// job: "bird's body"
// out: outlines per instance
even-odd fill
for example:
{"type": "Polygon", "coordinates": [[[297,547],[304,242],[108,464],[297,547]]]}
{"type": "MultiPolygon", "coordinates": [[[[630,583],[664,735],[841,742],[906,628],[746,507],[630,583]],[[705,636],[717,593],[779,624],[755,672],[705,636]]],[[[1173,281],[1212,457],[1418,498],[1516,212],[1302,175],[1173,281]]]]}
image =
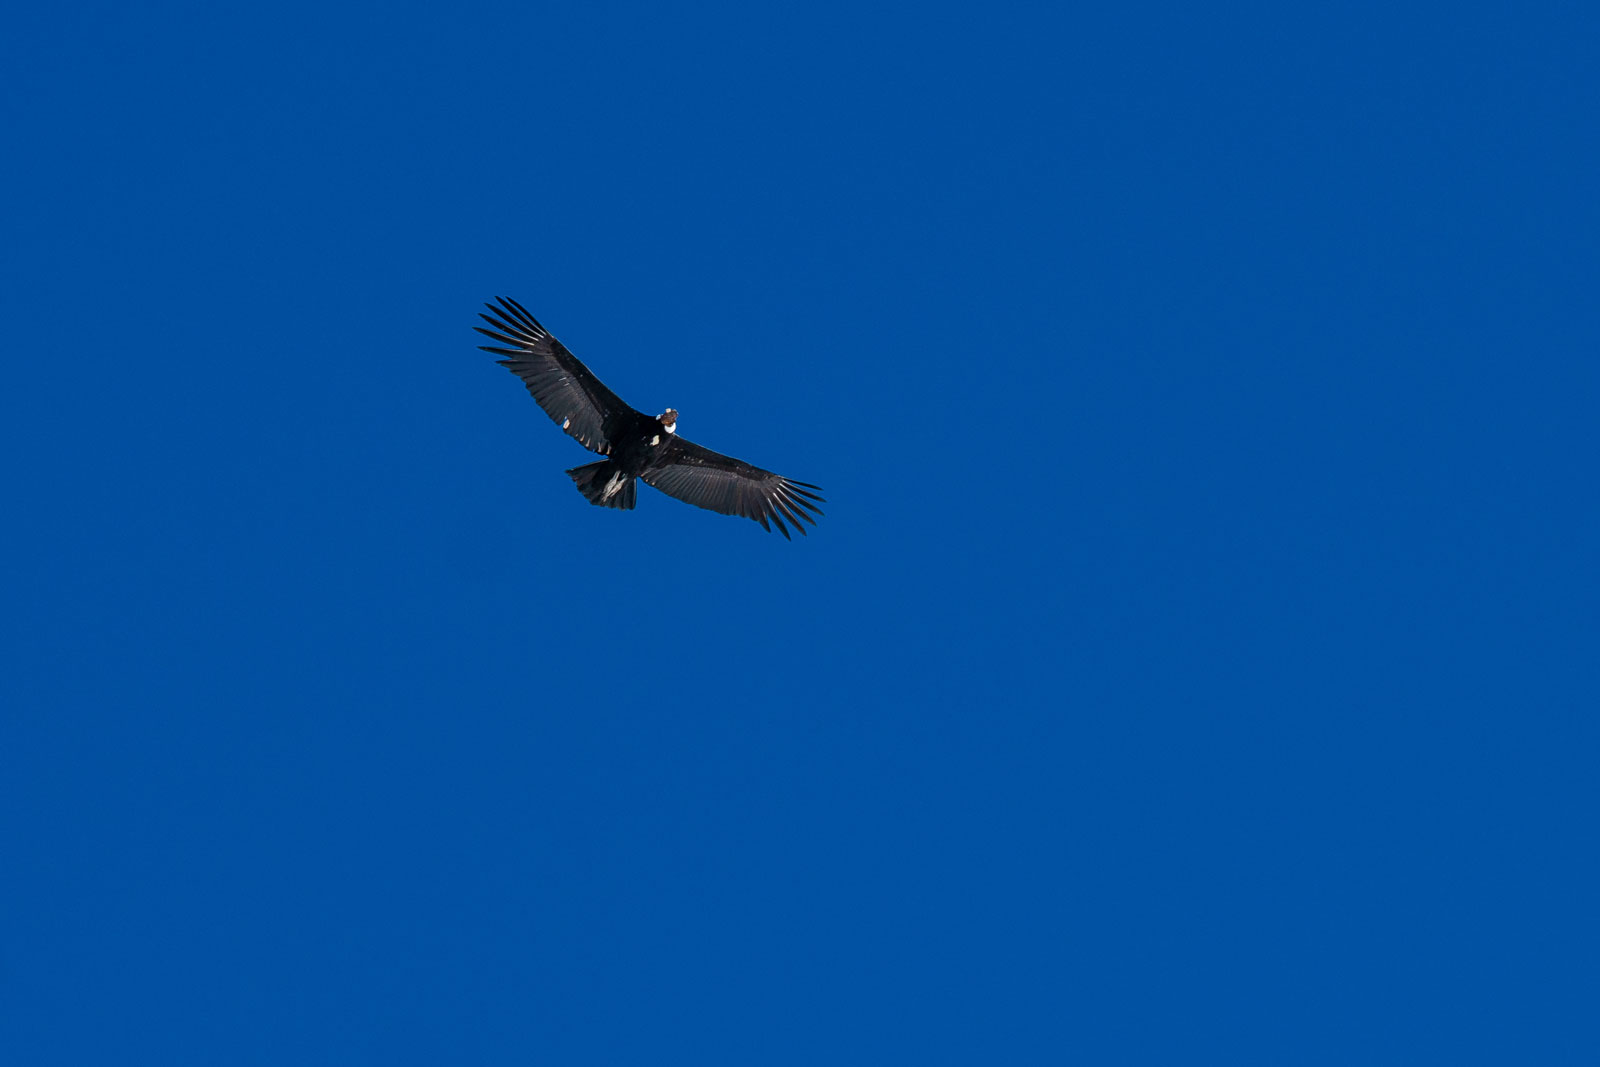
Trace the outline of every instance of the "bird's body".
{"type": "Polygon", "coordinates": [[[595,505],[626,510],[635,507],[637,479],[681,500],[709,510],[751,518],[770,530],[769,522],[788,538],[787,522],[805,534],[804,523],[816,524],[811,512],[820,515],[818,487],[788,479],[685,440],[676,434],[677,411],[669,407],[660,416],[649,416],[624,403],[513,299],[497,297],[498,305],[488,304],[491,315],[480,315],[492,328],[474,327],[499,344],[480,348],[503,357],[499,362],[518,376],[546,413],[583,446],[608,458],[567,472],[585,498],[595,505]]]}

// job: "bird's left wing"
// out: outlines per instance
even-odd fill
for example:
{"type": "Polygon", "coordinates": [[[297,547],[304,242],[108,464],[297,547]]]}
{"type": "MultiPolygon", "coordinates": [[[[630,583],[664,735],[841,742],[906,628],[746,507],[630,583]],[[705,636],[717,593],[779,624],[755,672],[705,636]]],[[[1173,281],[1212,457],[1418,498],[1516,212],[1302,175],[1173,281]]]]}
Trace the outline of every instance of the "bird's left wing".
{"type": "Polygon", "coordinates": [[[816,524],[809,511],[823,514],[814,502],[825,502],[817,486],[788,479],[674,436],[664,451],[657,465],[640,475],[646,483],[679,500],[720,513],[751,518],[770,531],[769,520],[789,539],[785,519],[803,534],[807,533],[801,520],[816,524]]]}
{"type": "Polygon", "coordinates": [[[505,357],[498,362],[520,377],[541,408],[571,436],[593,452],[609,454],[612,443],[610,437],[621,419],[634,413],[559,341],[552,336],[519,304],[510,298],[496,297],[499,306],[485,304],[492,314],[479,314],[493,328],[473,327],[480,333],[508,347],[479,346],[482,350],[505,357]]]}

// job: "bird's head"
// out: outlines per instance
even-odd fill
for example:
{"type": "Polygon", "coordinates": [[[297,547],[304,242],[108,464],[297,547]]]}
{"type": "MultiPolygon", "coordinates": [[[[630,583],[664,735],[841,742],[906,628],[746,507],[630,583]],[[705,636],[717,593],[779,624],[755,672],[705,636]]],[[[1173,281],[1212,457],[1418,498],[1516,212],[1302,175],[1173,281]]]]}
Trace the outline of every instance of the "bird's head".
{"type": "Polygon", "coordinates": [[[657,417],[662,424],[667,433],[675,433],[675,426],[678,415],[677,409],[668,408],[662,414],[657,417]]]}

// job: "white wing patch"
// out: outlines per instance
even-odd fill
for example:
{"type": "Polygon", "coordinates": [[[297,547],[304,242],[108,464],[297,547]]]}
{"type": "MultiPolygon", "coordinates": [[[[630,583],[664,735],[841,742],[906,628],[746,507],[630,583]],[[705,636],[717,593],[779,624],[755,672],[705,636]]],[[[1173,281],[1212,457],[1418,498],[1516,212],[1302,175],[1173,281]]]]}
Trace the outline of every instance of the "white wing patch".
{"type": "Polygon", "coordinates": [[[570,417],[568,417],[563,420],[562,425],[562,429],[565,430],[569,428],[570,424],[570,417]]]}

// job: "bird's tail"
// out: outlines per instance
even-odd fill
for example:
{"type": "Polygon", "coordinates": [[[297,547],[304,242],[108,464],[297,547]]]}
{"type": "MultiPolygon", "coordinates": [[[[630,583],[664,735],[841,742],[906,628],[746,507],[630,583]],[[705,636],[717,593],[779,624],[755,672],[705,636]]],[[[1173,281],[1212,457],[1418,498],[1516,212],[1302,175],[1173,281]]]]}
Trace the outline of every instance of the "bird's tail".
{"type": "Polygon", "coordinates": [[[610,459],[566,471],[580,492],[594,505],[629,510],[635,508],[636,496],[636,478],[622,472],[610,459]]]}

